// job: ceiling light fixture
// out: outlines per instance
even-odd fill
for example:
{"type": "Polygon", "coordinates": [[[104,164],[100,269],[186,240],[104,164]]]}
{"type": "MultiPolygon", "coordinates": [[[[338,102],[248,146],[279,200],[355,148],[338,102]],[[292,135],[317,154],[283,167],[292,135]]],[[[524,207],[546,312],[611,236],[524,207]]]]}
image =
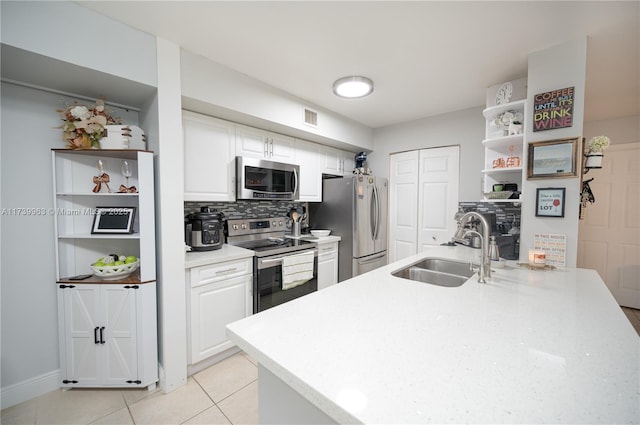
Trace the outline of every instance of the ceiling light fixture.
{"type": "Polygon", "coordinates": [[[359,98],[367,96],[373,92],[373,82],[371,79],[361,76],[350,76],[341,78],[335,81],[333,85],[333,92],[338,96],[346,98],[359,98]]]}

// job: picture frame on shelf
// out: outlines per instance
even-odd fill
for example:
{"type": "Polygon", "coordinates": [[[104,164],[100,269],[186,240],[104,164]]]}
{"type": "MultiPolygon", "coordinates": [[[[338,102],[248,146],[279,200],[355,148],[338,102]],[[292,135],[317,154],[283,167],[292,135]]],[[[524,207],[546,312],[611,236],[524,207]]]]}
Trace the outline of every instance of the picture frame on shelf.
{"type": "Polygon", "coordinates": [[[136,207],[95,207],[94,216],[91,232],[93,234],[129,234],[133,233],[133,227],[136,211],[136,207]]]}
{"type": "Polygon", "coordinates": [[[527,179],[558,178],[577,177],[578,173],[577,161],[578,155],[580,137],[559,139],[546,141],[532,142],[528,144],[528,152],[527,179]]]}
{"type": "Polygon", "coordinates": [[[566,188],[538,188],[536,191],[536,209],[535,213],[536,217],[555,217],[560,218],[564,217],[565,211],[565,198],[566,188]]]}

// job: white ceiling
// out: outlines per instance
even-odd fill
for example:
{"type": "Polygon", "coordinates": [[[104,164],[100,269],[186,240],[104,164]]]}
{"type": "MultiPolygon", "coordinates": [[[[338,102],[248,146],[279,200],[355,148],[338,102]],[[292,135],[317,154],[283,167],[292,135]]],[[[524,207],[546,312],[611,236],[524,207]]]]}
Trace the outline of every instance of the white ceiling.
{"type": "Polygon", "coordinates": [[[640,114],[640,2],[548,1],[449,2],[423,1],[288,2],[148,1],[78,1],[83,5],[131,26],[174,42],[191,51],[322,107],[374,128],[485,104],[486,87],[527,75],[527,54],[579,37],[589,36],[585,121],[591,121],[640,114]],[[332,92],[332,81],[347,75],[363,75],[375,80],[375,91],[370,97],[354,100],[338,99],[332,92]]]}

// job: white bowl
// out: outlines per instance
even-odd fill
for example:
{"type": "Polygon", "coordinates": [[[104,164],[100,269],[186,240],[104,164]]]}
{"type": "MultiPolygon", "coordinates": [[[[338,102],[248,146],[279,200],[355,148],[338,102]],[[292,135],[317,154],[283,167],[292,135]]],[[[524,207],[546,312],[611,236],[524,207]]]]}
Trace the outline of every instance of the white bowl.
{"type": "Polygon", "coordinates": [[[314,236],[318,237],[322,237],[329,236],[331,232],[331,230],[311,230],[310,233],[314,236]]]}
{"type": "Polygon", "coordinates": [[[116,280],[124,278],[130,276],[139,266],[140,260],[139,258],[136,262],[132,263],[127,263],[122,265],[106,266],[108,265],[101,266],[97,266],[91,265],[95,275],[99,277],[104,280],[116,280]]]}

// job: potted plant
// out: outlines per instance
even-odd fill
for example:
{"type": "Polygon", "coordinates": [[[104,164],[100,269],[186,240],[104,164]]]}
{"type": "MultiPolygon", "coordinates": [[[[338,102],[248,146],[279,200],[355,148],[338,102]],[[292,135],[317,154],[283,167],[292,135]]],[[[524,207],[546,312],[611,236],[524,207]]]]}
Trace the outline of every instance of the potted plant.
{"type": "Polygon", "coordinates": [[[597,136],[592,138],[591,138],[587,144],[585,151],[585,155],[586,159],[585,164],[585,168],[589,169],[592,168],[602,168],[602,164],[603,154],[604,149],[610,145],[610,139],[605,136],[597,136]]]}

